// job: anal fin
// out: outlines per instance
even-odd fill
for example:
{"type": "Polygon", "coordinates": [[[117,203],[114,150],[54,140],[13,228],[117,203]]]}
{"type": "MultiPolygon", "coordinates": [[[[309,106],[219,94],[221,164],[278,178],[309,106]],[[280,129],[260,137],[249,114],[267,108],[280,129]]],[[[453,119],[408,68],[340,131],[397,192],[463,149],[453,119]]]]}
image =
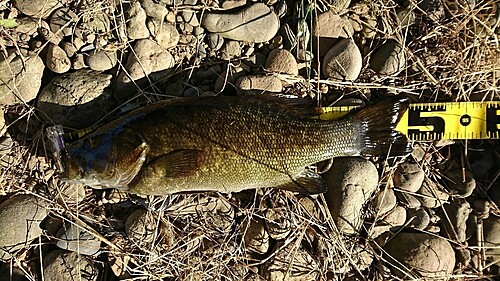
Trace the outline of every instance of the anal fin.
{"type": "Polygon", "coordinates": [[[299,193],[306,194],[317,194],[326,192],[327,186],[324,180],[318,174],[307,170],[305,170],[291,180],[291,181],[281,185],[275,187],[277,188],[299,193]]]}

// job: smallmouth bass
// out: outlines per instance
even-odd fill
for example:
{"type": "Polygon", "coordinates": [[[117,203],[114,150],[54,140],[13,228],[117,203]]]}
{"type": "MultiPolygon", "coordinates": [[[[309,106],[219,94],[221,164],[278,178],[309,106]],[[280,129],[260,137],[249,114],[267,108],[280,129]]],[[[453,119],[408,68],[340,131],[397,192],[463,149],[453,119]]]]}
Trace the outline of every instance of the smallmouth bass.
{"type": "Polygon", "coordinates": [[[392,99],[364,108],[335,121],[313,119],[300,112],[303,107],[304,100],[257,96],[231,97],[218,96],[199,98],[183,98],[161,101],[133,111],[99,128],[85,137],[67,145],[65,156],[61,159],[64,170],[62,177],[70,181],[82,183],[95,188],[120,188],[136,194],[151,195],[163,195],[181,192],[206,191],[235,192],[246,189],[273,187],[308,193],[324,192],[327,188],[320,176],[306,169],[310,165],[333,157],[379,155],[387,154],[390,149],[391,155],[405,155],[411,151],[405,135],[395,130],[395,126],[406,109],[408,103],[403,99],[392,99]]]}

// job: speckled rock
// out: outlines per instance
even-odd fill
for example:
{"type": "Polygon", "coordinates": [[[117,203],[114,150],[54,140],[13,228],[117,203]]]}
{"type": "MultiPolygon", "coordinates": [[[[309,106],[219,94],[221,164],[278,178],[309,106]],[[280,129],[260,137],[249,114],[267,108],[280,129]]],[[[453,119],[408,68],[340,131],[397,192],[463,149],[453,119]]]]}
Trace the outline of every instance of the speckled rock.
{"type": "MultiPolygon", "coordinates": [[[[447,276],[452,273],[455,265],[455,254],[449,242],[442,238],[433,235],[422,233],[399,233],[384,246],[384,250],[388,253],[386,257],[389,261],[388,265],[394,264],[395,265],[399,262],[409,269],[404,271],[412,276],[417,276],[421,275],[425,278],[443,278],[447,279],[447,276]]],[[[395,267],[392,267],[391,270],[400,277],[409,277],[395,267]]]]}
{"type": "Polygon", "coordinates": [[[152,40],[148,39],[137,40],[134,46],[134,52],[130,54],[125,65],[125,71],[120,73],[117,79],[117,83],[115,87],[115,94],[118,99],[126,99],[137,90],[137,87],[143,88],[151,82],[157,81],[166,77],[170,74],[170,70],[174,65],[174,58],[168,50],[152,40]]]}
{"type": "Polygon", "coordinates": [[[68,36],[72,34],[72,30],[75,26],[75,22],[79,19],[78,18],[77,14],[68,8],[64,7],[56,10],[52,13],[49,20],[49,24],[51,31],[61,36],[68,36]]]}
{"type": "Polygon", "coordinates": [[[360,73],[362,66],[362,56],[356,44],[351,39],[342,39],[331,48],[324,57],[322,69],[324,76],[331,79],[352,81],[356,80],[360,73]]]}
{"type": "Polygon", "coordinates": [[[333,217],[339,230],[347,234],[355,234],[359,229],[363,221],[362,214],[363,207],[372,194],[378,186],[378,173],[374,164],[361,158],[337,158],[334,162],[330,170],[324,175],[328,188],[326,195],[326,199],[333,217]]]}
{"type": "Polygon", "coordinates": [[[421,188],[416,192],[422,196],[417,197],[421,201],[422,205],[428,208],[435,208],[440,206],[444,204],[448,200],[449,196],[444,190],[444,188],[439,184],[435,182],[428,179],[425,179],[423,183],[421,188]]]}
{"type": "Polygon", "coordinates": [[[244,240],[246,249],[250,251],[254,252],[258,254],[265,254],[269,250],[270,242],[270,238],[268,233],[265,227],[265,223],[261,220],[252,220],[246,229],[244,236],[244,240]]]}
{"type": "Polygon", "coordinates": [[[75,224],[70,224],[65,227],[61,228],[58,234],[58,240],[56,244],[59,248],[79,253],[85,255],[94,255],[100,250],[100,246],[101,242],[97,237],[80,227],[75,224]]]}
{"type": "Polygon", "coordinates": [[[406,226],[417,230],[422,230],[426,228],[429,225],[430,221],[430,217],[428,213],[423,209],[419,209],[417,210],[413,209],[409,209],[407,212],[407,219],[406,226]]]}
{"type": "Polygon", "coordinates": [[[406,162],[399,165],[396,171],[394,179],[396,186],[401,189],[410,192],[417,192],[420,188],[424,180],[425,174],[421,167],[417,164],[406,162]]]}
{"type": "Polygon", "coordinates": [[[378,192],[373,202],[374,211],[376,212],[377,216],[382,216],[386,214],[393,209],[396,205],[396,196],[394,190],[389,188],[384,188],[378,192]]]}
{"type": "Polygon", "coordinates": [[[209,47],[210,48],[215,51],[221,49],[224,43],[224,38],[219,34],[215,33],[211,33],[207,35],[207,43],[209,47]]]}
{"type": "Polygon", "coordinates": [[[463,243],[466,241],[466,230],[467,226],[466,223],[468,218],[471,211],[470,204],[463,199],[455,199],[451,203],[444,206],[445,213],[441,213],[441,221],[443,222],[446,235],[451,239],[458,242],[463,243]]]}
{"type": "Polygon", "coordinates": [[[265,64],[265,69],[270,72],[286,74],[293,75],[298,75],[298,66],[296,61],[293,55],[288,50],[282,49],[273,49],[269,54],[265,64]]]}
{"type": "Polygon", "coordinates": [[[113,51],[98,50],[98,51],[91,52],[90,54],[86,59],[87,64],[92,70],[99,71],[104,71],[108,70],[112,68],[116,65],[118,59],[117,56],[117,52],[113,51]]]}
{"type": "Polygon", "coordinates": [[[7,261],[12,257],[12,254],[26,246],[34,239],[42,234],[42,230],[39,225],[48,214],[48,210],[45,206],[45,202],[39,199],[38,197],[30,195],[18,195],[3,201],[0,205],[0,233],[3,233],[0,236],[0,260],[7,261]]]}
{"type": "Polygon", "coordinates": [[[241,56],[241,47],[239,42],[237,41],[230,40],[226,40],[220,51],[221,53],[221,59],[226,60],[230,60],[241,56]]]}
{"type": "Polygon", "coordinates": [[[217,33],[226,38],[238,41],[253,42],[257,43],[268,41],[274,37],[279,28],[279,23],[277,15],[266,5],[262,3],[256,3],[244,9],[234,13],[229,13],[225,12],[221,13],[211,12],[206,12],[202,20],[202,26],[209,32],[217,33]]]}
{"type": "Polygon", "coordinates": [[[467,170],[464,175],[462,169],[454,169],[446,173],[446,179],[448,183],[447,187],[448,186],[452,194],[464,198],[470,196],[476,187],[476,182],[471,172],[467,170]]]}
{"type": "Polygon", "coordinates": [[[45,18],[49,16],[51,12],[60,6],[61,2],[57,0],[14,0],[13,3],[16,8],[23,14],[37,18],[45,18]]]}
{"type": "Polygon", "coordinates": [[[282,93],[282,84],[281,80],[274,76],[262,75],[248,75],[250,76],[245,76],[238,79],[235,84],[237,88],[243,91],[263,92],[267,92],[282,93]]]}
{"type": "Polygon", "coordinates": [[[400,44],[393,40],[390,40],[385,43],[376,49],[371,56],[370,61],[370,67],[376,72],[381,75],[396,75],[404,69],[406,65],[406,57],[404,49],[400,44]]]}
{"type": "Polygon", "coordinates": [[[179,33],[176,28],[172,25],[166,22],[162,22],[153,20],[149,20],[147,23],[148,28],[151,34],[159,45],[166,49],[174,47],[178,44],[180,37],[179,33]]]}
{"type": "Polygon", "coordinates": [[[133,40],[146,38],[150,35],[148,29],[146,26],[146,19],[147,17],[146,12],[141,6],[140,2],[132,2],[130,7],[127,13],[127,36],[133,40]]]}
{"type": "Polygon", "coordinates": [[[355,33],[352,26],[347,18],[339,16],[339,15],[331,11],[327,11],[327,12],[319,14],[315,19],[314,23],[313,36],[317,37],[332,38],[349,38],[355,33]]]}
{"type": "Polygon", "coordinates": [[[142,7],[145,11],[147,16],[154,18],[155,20],[162,21],[164,20],[169,11],[165,5],[155,3],[153,0],[141,0],[140,2],[142,7]]]}
{"type": "Polygon", "coordinates": [[[68,71],[71,67],[71,62],[65,51],[60,47],[51,43],[50,43],[48,48],[47,49],[46,63],[47,67],[48,68],[52,71],[56,73],[64,73],[68,71]]]}
{"type": "Polygon", "coordinates": [[[43,74],[44,66],[42,59],[37,55],[33,53],[26,54],[22,56],[17,55],[13,53],[6,58],[2,55],[0,57],[0,104],[5,105],[10,105],[22,102],[28,102],[35,98],[37,95],[41,85],[41,79],[43,74]]]}
{"type": "Polygon", "coordinates": [[[330,0],[328,2],[333,12],[334,11],[336,13],[340,13],[346,10],[349,6],[351,2],[351,0],[330,0]]]}
{"type": "Polygon", "coordinates": [[[44,112],[51,121],[61,125],[76,128],[84,128],[93,124],[108,113],[114,106],[114,102],[111,91],[105,89],[110,85],[112,76],[108,74],[104,74],[91,70],[81,70],[61,75],[53,79],[41,92],[37,101],[37,108],[44,112]]]}
{"type": "Polygon", "coordinates": [[[500,218],[496,216],[490,215],[487,219],[483,221],[483,229],[484,243],[483,247],[487,250],[485,250],[487,262],[495,261],[497,265],[500,265],[500,218]]]}
{"type": "Polygon", "coordinates": [[[318,265],[314,258],[299,244],[293,242],[288,244],[285,246],[283,242],[279,242],[273,249],[273,256],[262,267],[262,275],[265,280],[274,281],[274,280],[303,281],[311,281],[318,280],[319,276],[318,265]]]}
{"type": "Polygon", "coordinates": [[[158,236],[156,224],[154,217],[151,213],[144,209],[138,209],[131,213],[127,218],[125,224],[125,230],[129,239],[139,247],[148,247],[154,240],[158,236]]]}
{"type": "Polygon", "coordinates": [[[83,184],[78,184],[66,182],[59,178],[52,178],[47,185],[48,190],[53,197],[61,204],[68,204],[68,205],[81,203],[85,198],[85,188],[83,184]]]}
{"type": "Polygon", "coordinates": [[[75,252],[68,252],[61,250],[56,250],[48,253],[43,259],[44,280],[59,281],[77,280],[82,281],[97,281],[99,273],[97,266],[88,258],[75,252]]]}

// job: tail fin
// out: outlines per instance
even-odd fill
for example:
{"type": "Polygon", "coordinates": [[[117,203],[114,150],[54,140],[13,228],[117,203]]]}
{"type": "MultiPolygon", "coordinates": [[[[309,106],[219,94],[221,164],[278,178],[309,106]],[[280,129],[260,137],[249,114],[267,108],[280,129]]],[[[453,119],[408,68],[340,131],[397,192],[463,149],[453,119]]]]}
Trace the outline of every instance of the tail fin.
{"type": "Polygon", "coordinates": [[[355,119],[361,123],[364,140],[364,148],[360,151],[361,155],[378,155],[401,156],[411,153],[412,149],[405,135],[400,132],[395,130],[397,124],[408,107],[408,100],[405,98],[393,98],[362,109],[355,113],[355,119]]]}

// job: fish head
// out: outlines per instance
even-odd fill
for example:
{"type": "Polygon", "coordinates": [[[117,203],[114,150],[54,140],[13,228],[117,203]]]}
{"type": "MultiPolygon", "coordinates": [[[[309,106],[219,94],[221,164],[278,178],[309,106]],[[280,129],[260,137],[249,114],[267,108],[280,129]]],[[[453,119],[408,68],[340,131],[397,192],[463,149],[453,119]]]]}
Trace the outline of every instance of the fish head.
{"type": "Polygon", "coordinates": [[[142,139],[126,131],[123,131],[117,134],[110,132],[88,136],[70,145],[67,149],[67,158],[63,177],[72,182],[76,182],[85,184],[95,188],[126,188],[140,170],[146,158],[148,147],[142,139]]]}

